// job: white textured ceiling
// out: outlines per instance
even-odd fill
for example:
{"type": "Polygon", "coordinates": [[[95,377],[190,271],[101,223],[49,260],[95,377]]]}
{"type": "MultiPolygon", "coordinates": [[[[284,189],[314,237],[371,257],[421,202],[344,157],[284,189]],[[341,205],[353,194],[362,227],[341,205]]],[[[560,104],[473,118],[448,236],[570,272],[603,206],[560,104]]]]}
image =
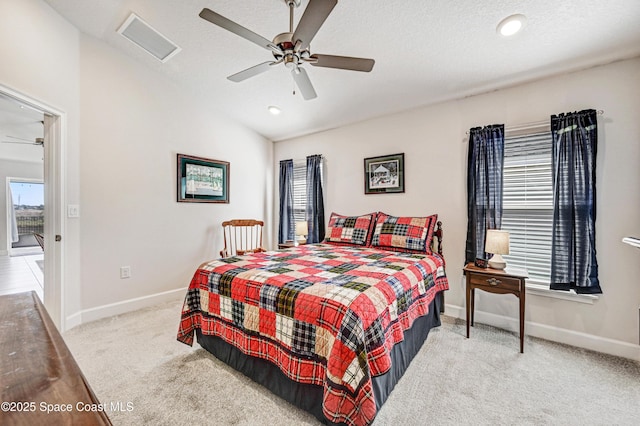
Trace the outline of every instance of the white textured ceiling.
{"type": "MultiPolygon", "coordinates": [[[[636,0],[403,0],[340,0],[311,43],[311,52],[316,53],[373,58],[376,62],[372,72],[366,73],[305,66],[318,95],[316,99],[304,101],[299,93],[292,95],[294,84],[288,71],[283,66],[240,83],[228,81],[227,76],[272,58],[269,52],[198,17],[202,8],[206,7],[269,39],[288,30],[288,10],[283,0],[45,0],[57,11],[83,32],[102,40],[192,90],[208,95],[222,111],[268,138],[277,141],[441,101],[479,93],[538,78],[640,55],[640,1],[636,0]],[[182,51],[166,63],[161,63],[115,32],[132,11],[181,47],[182,51]],[[515,13],[525,14],[528,20],[526,28],[512,39],[496,35],[496,25],[504,18],[515,13]],[[267,112],[268,105],[278,105],[284,112],[275,118],[267,112]]],[[[303,0],[295,15],[296,24],[309,0],[303,0]]]]}

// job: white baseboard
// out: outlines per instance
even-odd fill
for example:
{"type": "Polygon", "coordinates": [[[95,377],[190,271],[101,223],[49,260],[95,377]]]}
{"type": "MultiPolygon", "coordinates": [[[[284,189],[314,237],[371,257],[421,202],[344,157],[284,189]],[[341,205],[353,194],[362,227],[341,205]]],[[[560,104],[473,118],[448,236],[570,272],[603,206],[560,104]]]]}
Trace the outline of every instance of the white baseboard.
{"type": "MultiPolygon", "coordinates": [[[[626,342],[592,335],[584,333],[533,322],[525,321],[525,335],[531,336],[586,349],[639,361],[640,361],[640,346],[626,342]]],[[[474,321],[514,332],[519,334],[519,319],[494,314],[481,311],[476,309],[474,315],[474,321]]],[[[462,307],[447,304],[445,308],[445,314],[449,316],[466,320],[466,309],[462,307]]],[[[526,352],[526,341],[525,343],[525,354],[526,352]]]]}
{"type": "Polygon", "coordinates": [[[145,296],[83,310],[67,317],[65,327],[68,330],[82,324],[97,320],[103,318],[122,314],[144,308],[167,302],[183,300],[186,293],[187,289],[186,287],[145,296]]]}

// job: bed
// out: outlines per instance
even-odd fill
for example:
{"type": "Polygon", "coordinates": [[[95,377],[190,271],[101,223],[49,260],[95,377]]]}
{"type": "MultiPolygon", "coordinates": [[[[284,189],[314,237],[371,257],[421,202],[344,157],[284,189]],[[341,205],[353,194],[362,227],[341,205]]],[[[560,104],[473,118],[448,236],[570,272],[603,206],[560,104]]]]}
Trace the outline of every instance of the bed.
{"type": "Polygon", "coordinates": [[[448,287],[441,242],[442,228],[435,215],[422,218],[404,218],[375,213],[356,217],[332,214],[324,243],[214,260],[200,265],[193,277],[185,298],[177,339],[191,346],[195,336],[202,347],[226,363],[295,405],[311,413],[323,423],[357,426],[370,424],[428,335],[430,329],[440,325],[440,312],[444,306],[443,293],[448,287]],[[431,240],[437,241],[437,251],[431,249],[431,240]]]}

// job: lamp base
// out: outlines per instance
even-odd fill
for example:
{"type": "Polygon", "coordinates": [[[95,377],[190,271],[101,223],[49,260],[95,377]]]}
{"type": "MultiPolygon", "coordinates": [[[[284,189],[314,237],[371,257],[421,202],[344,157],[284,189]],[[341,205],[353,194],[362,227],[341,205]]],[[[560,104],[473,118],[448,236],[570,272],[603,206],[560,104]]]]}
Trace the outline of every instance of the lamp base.
{"type": "Polygon", "coordinates": [[[488,264],[490,268],[500,270],[504,270],[506,267],[506,262],[500,254],[494,254],[492,258],[488,261],[488,264]]]}
{"type": "Polygon", "coordinates": [[[305,236],[298,236],[297,240],[296,241],[297,244],[295,245],[302,245],[306,244],[306,240],[305,236]]]}

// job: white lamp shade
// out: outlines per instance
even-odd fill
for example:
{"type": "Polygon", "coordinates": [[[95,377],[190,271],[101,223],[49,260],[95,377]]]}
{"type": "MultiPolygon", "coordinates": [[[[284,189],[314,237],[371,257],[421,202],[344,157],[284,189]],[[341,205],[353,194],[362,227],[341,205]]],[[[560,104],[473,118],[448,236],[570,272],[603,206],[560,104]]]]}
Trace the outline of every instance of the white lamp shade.
{"type": "Polygon", "coordinates": [[[508,231],[496,230],[487,230],[485,245],[485,252],[494,254],[494,256],[490,259],[488,263],[491,268],[501,270],[505,269],[506,265],[506,261],[502,258],[501,254],[509,254],[509,235],[508,231]]]}
{"type": "Polygon", "coordinates": [[[297,222],[295,228],[295,234],[298,236],[304,236],[308,235],[308,226],[307,222],[297,222]]]}
{"type": "Polygon", "coordinates": [[[509,254],[510,245],[509,244],[509,231],[491,229],[487,230],[485,246],[485,252],[495,254],[509,254]]]}

